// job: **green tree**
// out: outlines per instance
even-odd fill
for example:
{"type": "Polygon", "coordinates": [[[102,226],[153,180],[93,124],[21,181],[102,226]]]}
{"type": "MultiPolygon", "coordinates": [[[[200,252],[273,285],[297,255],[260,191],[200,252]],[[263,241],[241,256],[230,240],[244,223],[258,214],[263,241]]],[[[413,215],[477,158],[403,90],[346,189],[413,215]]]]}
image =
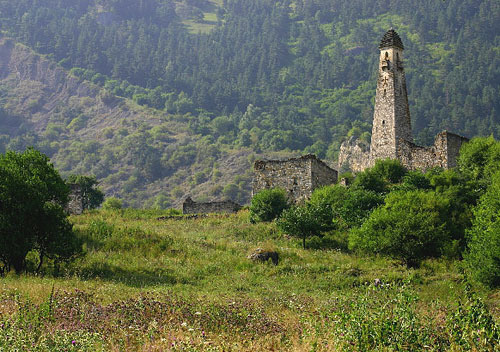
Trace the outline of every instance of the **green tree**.
{"type": "Polygon", "coordinates": [[[5,154],[0,155],[0,259],[3,264],[3,271],[10,271],[11,267],[18,273],[22,272],[25,268],[25,259],[28,252],[32,250],[37,250],[40,257],[40,267],[44,257],[52,258],[58,260],[68,260],[78,253],[80,249],[80,245],[75,236],[64,212],[64,207],[67,203],[69,190],[67,186],[47,157],[35,149],[29,148],[23,154],[10,151],[5,154]]]}
{"type": "Polygon", "coordinates": [[[285,190],[278,188],[273,189],[266,189],[259,192],[252,198],[250,208],[251,221],[271,221],[280,216],[283,211],[289,207],[289,205],[285,190]]]}
{"type": "Polygon", "coordinates": [[[487,192],[482,196],[478,205],[474,211],[474,219],[471,228],[467,231],[469,238],[468,247],[468,251],[465,256],[466,262],[474,277],[479,281],[493,288],[500,286],[500,172],[497,172],[492,179],[492,183],[487,192]]]}
{"type": "Polygon", "coordinates": [[[277,226],[284,232],[292,236],[301,238],[303,247],[306,250],[306,238],[318,235],[324,230],[324,222],[323,218],[328,216],[330,212],[329,208],[324,206],[317,206],[313,204],[306,204],[301,206],[293,206],[290,208],[283,211],[277,222],[277,226]]]}
{"type": "Polygon", "coordinates": [[[449,236],[444,219],[446,211],[446,201],[434,192],[418,190],[406,192],[393,192],[386,197],[385,205],[374,210],[361,227],[353,230],[349,238],[349,248],[366,252],[387,255],[401,260],[408,266],[418,266],[423,259],[430,257],[436,257],[441,254],[444,246],[449,240],[449,236]]]}
{"type": "Polygon", "coordinates": [[[82,197],[83,209],[94,209],[100,206],[104,200],[104,194],[97,186],[98,182],[95,176],[77,175],[70,175],[67,180],[70,183],[76,184],[80,186],[82,197]]]}

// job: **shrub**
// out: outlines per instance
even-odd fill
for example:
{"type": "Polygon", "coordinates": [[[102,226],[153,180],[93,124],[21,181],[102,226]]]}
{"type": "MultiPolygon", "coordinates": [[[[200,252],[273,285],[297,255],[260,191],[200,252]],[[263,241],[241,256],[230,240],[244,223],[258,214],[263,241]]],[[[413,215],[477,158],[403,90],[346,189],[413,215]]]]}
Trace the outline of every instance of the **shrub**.
{"type": "Polygon", "coordinates": [[[358,174],[353,184],[356,187],[371,191],[378,193],[384,193],[388,191],[390,185],[401,182],[403,178],[408,172],[404,166],[397,160],[391,159],[386,159],[384,160],[377,160],[374,166],[358,174]]]}
{"type": "Polygon", "coordinates": [[[330,215],[328,218],[326,212],[322,218],[324,222],[322,225],[326,230],[335,228],[340,229],[350,228],[356,226],[360,226],[369,215],[373,209],[383,203],[383,196],[372,191],[354,187],[348,188],[338,185],[334,185],[321,188],[314,191],[311,197],[310,204],[316,207],[329,207],[330,211],[330,215]]]}
{"type": "Polygon", "coordinates": [[[114,210],[121,209],[122,207],[122,201],[119,199],[114,197],[110,197],[105,200],[102,206],[103,209],[108,210],[114,210]]]}
{"type": "Polygon", "coordinates": [[[250,208],[251,221],[271,221],[280,216],[284,209],[290,208],[287,198],[286,193],[283,189],[276,188],[278,189],[268,189],[260,191],[252,198],[250,208]]]}
{"type": "Polygon", "coordinates": [[[418,266],[424,258],[439,256],[442,252],[443,246],[447,243],[449,236],[444,219],[447,201],[442,199],[433,192],[420,191],[396,192],[389,194],[383,207],[377,208],[363,224],[360,228],[353,230],[350,235],[349,242],[350,248],[368,252],[388,255],[401,260],[408,266],[418,266]]]}
{"type": "Polygon", "coordinates": [[[466,262],[471,271],[474,278],[483,283],[491,287],[500,287],[500,171],[493,178],[492,183],[487,192],[482,196],[478,205],[474,211],[474,218],[472,226],[468,231],[469,241],[468,245],[469,250],[466,256],[466,262]]]}

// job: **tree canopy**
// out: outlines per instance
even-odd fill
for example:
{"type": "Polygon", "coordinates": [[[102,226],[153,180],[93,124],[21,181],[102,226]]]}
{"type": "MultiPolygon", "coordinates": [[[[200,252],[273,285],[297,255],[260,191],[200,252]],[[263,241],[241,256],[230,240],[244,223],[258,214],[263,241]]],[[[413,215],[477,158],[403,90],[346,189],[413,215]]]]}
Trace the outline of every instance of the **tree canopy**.
{"type": "Polygon", "coordinates": [[[27,253],[33,250],[38,252],[40,265],[45,257],[57,260],[65,260],[70,258],[78,252],[79,246],[64,208],[67,203],[69,190],[66,184],[49,161],[48,157],[31,148],[22,153],[18,153],[10,151],[0,155],[0,259],[3,265],[2,271],[8,271],[12,268],[19,273],[25,269],[25,260],[27,253]]]}

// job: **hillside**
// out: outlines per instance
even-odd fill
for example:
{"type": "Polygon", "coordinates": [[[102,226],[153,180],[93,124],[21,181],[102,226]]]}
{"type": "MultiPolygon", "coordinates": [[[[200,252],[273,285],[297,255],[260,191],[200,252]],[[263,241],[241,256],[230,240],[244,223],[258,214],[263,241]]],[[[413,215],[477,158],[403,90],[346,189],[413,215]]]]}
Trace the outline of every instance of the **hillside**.
{"type": "MultiPolygon", "coordinates": [[[[149,206],[163,207],[179,206],[189,193],[196,199],[217,199],[224,196],[224,186],[233,185],[231,196],[244,202],[248,199],[248,176],[250,151],[221,150],[206,140],[198,140],[190,131],[187,121],[159,111],[142,107],[127,99],[117,97],[92,83],[79,79],[45,57],[36,54],[25,46],[4,38],[0,43],[0,84],[2,108],[0,134],[3,143],[8,142],[9,148],[22,149],[30,145],[35,145],[48,155],[63,174],[75,173],[94,174],[101,179],[101,186],[108,196],[118,196],[131,206],[141,206],[147,199],[149,206]],[[236,179],[245,181],[242,190],[234,183],[236,179]]],[[[225,192],[231,192],[231,186],[225,192]]]]}
{"type": "MultiPolygon", "coordinates": [[[[271,152],[290,154],[314,153],[332,163],[336,160],[341,142],[353,136],[370,141],[378,41],[391,25],[401,35],[405,48],[405,66],[414,136],[418,144],[430,144],[437,133],[445,129],[470,137],[491,135],[500,137],[500,6],[496,0],[457,0],[410,3],[406,1],[322,0],[305,1],[237,0],[217,1],[195,0],[76,0],[70,3],[57,0],[0,0],[0,27],[4,35],[42,55],[44,64],[38,69],[61,72],[59,78],[71,72],[71,82],[77,82],[91,99],[97,97],[98,102],[74,109],[78,94],[40,80],[45,75],[31,67],[21,76],[22,84],[11,78],[18,73],[8,51],[1,53],[3,78],[0,148],[19,149],[31,144],[51,155],[62,172],[93,173],[101,180],[108,195],[124,197],[128,205],[166,207],[179,204],[178,200],[189,193],[204,199],[229,197],[240,202],[249,201],[249,157],[271,152]],[[20,117],[30,124],[16,124],[20,117]],[[57,108],[59,97],[64,103],[57,108]]],[[[29,62],[27,56],[20,55],[21,62],[29,62]]]]}

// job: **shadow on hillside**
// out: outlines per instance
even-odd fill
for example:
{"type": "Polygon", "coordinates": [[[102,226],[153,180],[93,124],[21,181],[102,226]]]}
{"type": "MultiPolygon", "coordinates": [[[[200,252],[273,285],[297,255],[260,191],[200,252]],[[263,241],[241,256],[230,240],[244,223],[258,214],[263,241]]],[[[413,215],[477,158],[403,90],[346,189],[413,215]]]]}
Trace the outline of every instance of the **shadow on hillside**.
{"type": "Polygon", "coordinates": [[[175,276],[172,271],[167,269],[150,270],[139,268],[141,269],[128,269],[106,263],[100,263],[96,262],[87,266],[80,268],[77,273],[82,280],[98,279],[111,282],[124,284],[128,286],[140,288],[144,287],[162,285],[173,285],[179,283],[188,283],[187,278],[175,276]]]}

